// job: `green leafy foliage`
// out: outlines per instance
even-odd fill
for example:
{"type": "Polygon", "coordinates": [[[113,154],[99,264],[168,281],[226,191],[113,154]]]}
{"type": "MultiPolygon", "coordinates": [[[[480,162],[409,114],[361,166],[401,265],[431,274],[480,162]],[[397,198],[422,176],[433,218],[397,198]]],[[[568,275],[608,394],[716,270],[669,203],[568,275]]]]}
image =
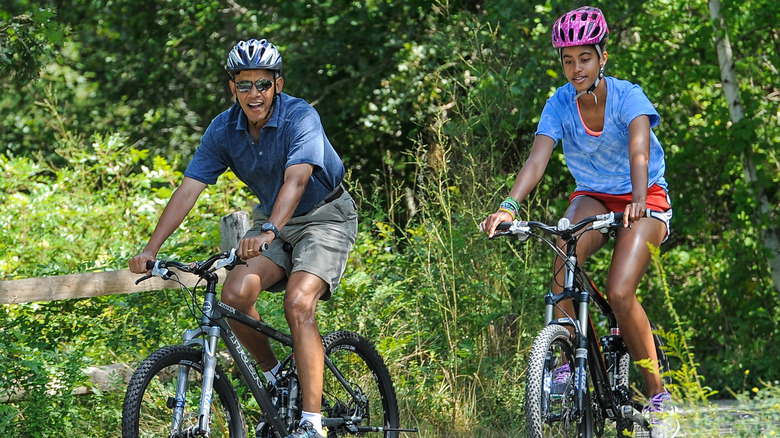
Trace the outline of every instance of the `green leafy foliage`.
{"type": "MultiPolygon", "coordinates": [[[[318,309],[321,330],[354,329],[373,341],[389,364],[401,402],[403,423],[423,426],[422,436],[513,436],[523,425],[522,398],[526,352],[541,324],[541,300],[550,279],[550,255],[540,246],[488,240],[475,226],[500,203],[528,153],[541,109],[555,88],[566,83],[548,37],[552,19],[573,5],[555,0],[534,2],[312,1],[269,2],[259,8],[245,1],[163,1],[11,2],[0,7],[0,69],[4,76],[0,101],[0,276],[2,280],[121,268],[144,245],[209,120],[232,103],[222,69],[225,53],[238,38],[267,37],[281,47],[285,61],[285,91],[313,102],[350,171],[351,191],[360,204],[360,234],[340,290],[318,309]]],[[[691,385],[686,394],[751,396],[759,403],[776,395],[779,309],[761,233],[777,223],[778,208],[761,218],[759,188],[770,206],[780,205],[778,57],[778,1],[722,1],[747,118],[738,125],[730,124],[706,2],[674,0],[648,2],[632,1],[601,5],[611,24],[607,73],[640,84],[663,118],[656,131],[667,153],[667,173],[675,212],[672,234],[658,258],[661,270],[649,272],[637,293],[653,320],[660,324],[679,360],[678,380],[691,385]],[[745,182],[746,156],[755,164],[758,181],[745,182]]],[[[0,307],[0,436],[118,436],[121,390],[73,396],[72,389],[90,385],[83,372],[85,366],[136,362],[161,345],[176,342],[190,321],[179,293],[170,291],[0,307]]],[[[163,248],[160,256],[193,260],[217,249],[219,217],[251,206],[252,198],[231,173],[205,191],[195,209],[163,248]]],[[[557,149],[541,182],[523,206],[527,219],[553,220],[563,213],[573,182],[557,149]]],[[[257,306],[266,319],[284,328],[280,295],[262,294],[257,306]]],[[[588,262],[595,281],[602,285],[611,260],[608,248],[588,262]]],[[[258,407],[248,404],[250,419],[258,407]]]]}
{"type": "Polygon", "coordinates": [[[56,16],[56,10],[52,8],[29,9],[28,13],[16,15],[7,11],[0,10],[0,75],[11,79],[13,85],[20,85],[37,78],[41,65],[55,57],[52,48],[58,44],[65,38],[66,30],[52,19],[56,16]]]}
{"type": "MultiPolygon", "coordinates": [[[[128,146],[122,134],[107,136],[93,135],[91,144],[66,144],[57,151],[71,165],[66,168],[56,168],[28,157],[2,158],[0,236],[6,249],[0,257],[0,280],[124,268],[127,259],[138,251],[154,225],[181,174],[164,159],[157,157],[151,169],[139,164],[148,153],[128,146]]],[[[105,436],[106,426],[118,431],[123,381],[117,381],[118,391],[103,393],[91,386],[84,373],[86,366],[136,362],[162,345],[177,342],[188,319],[181,295],[172,291],[53,302],[0,306],[0,389],[0,399],[13,401],[4,405],[0,414],[10,418],[4,424],[10,436],[69,436],[72,430],[82,430],[85,436],[105,436]],[[90,387],[91,395],[77,396],[71,392],[78,387],[90,387]],[[97,428],[94,421],[104,422],[97,428]]],[[[218,218],[227,210],[244,209],[246,202],[241,186],[229,175],[220,183],[204,192],[204,200],[175,234],[178,243],[165,247],[160,255],[185,260],[217,249],[219,243],[218,218]]]]}

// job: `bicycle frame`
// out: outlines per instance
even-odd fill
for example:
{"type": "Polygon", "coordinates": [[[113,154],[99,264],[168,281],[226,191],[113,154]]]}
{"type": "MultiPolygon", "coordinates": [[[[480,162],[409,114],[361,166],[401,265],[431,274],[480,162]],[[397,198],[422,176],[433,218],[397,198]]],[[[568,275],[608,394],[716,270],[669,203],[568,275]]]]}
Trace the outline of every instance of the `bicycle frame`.
{"type": "MultiPolygon", "coordinates": [[[[209,433],[208,421],[212,396],[213,380],[216,368],[216,350],[220,337],[224,343],[248,387],[276,434],[281,437],[287,434],[286,427],[268,392],[255,368],[253,363],[229,325],[228,320],[233,320],[252,328],[287,347],[293,348],[293,341],[290,335],[277,330],[262,321],[254,318],[216,299],[217,274],[212,274],[207,279],[205,298],[202,308],[203,317],[199,328],[186,330],[184,336],[184,346],[201,346],[205,364],[202,393],[200,401],[198,421],[200,430],[209,433]]],[[[329,357],[325,356],[325,365],[353,398],[357,396],[345,378],[332,362],[329,357]]],[[[341,418],[323,418],[323,427],[331,427],[344,424],[345,420],[341,418]]],[[[171,430],[177,430],[181,420],[181,409],[178,402],[171,430]]],[[[186,388],[187,381],[186,376],[180,376],[177,394],[177,401],[186,388]]]]}
{"type": "MultiPolygon", "coordinates": [[[[283,436],[286,426],[283,422],[251,360],[228,324],[229,318],[256,330],[288,347],[292,347],[292,337],[274,329],[266,324],[247,315],[216,299],[217,276],[213,273],[207,277],[205,297],[201,310],[203,314],[200,327],[186,330],[183,336],[184,346],[200,346],[204,357],[203,384],[199,408],[198,429],[207,436],[210,432],[209,422],[214,378],[217,363],[216,352],[219,340],[221,338],[247,386],[269,422],[278,435],[283,436]]],[[[187,383],[186,376],[180,375],[178,380],[177,401],[172,428],[172,432],[178,429],[183,402],[179,397],[184,394],[187,383]]],[[[180,373],[184,373],[187,367],[181,367],[180,373]]]]}
{"type": "Polygon", "coordinates": [[[508,230],[503,235],[515,235],[521,242],[533,236],[550,246],[563,263],[564,277],[562,292],[556,295],[549,291],[545,297],[545,324],[566,326],[572,334],[574,353],[574,402],[572,420],[579,421],[587,411],[589,368],[596,401],[601,413],[605,414],[603,419],[629,419],[647,429],[647,420],[632,413],[637,404],[632,401],[627,388],[622,388],[618,382],[620,376],[619,363],[629,352],[619,335],[619,330],[614,312],[608,302],[585,272],[579,266],[576,251],[576,243],[580,232],[595,230],[606,233],[622,220],[622,213],[610,213],[586,218],[573,226],[566,218],[561,219],[556,227],[537,222],[514,221],[502,223],[496,230],[508,230]],[[606,347],[603,351],[591,317],[591,305],[608,320],[610,335],[602,339],[606,347]],[[571,301],[575,305],[573,314],[556,319],[555,310],[564,301],[571,301]],[[533,233],[534,228],[559,236],[566,245],[563,250],[542,234],[533,233]]]}
{"type": "Polygon", "coordinates": [[[619,416],[618,405],[613,395],[613,384],[610,380],[607,368],[596,331],[590,314],[591,304],[595,305],[599,312],[609,320],[610,330],[617,327],[616,319],[608,302],[585,273],[577,266],[575,260],[575,269],[572,276],[572,286],[565,288],[562,293],[555,295],[550,292],[545,296],[545,325],[555,324],[571,327],[577,334],[573,337],[576,341],[575,379],[577,392],[575,417],[579,418],[584,409],[585,391],[587,391],[587,377],[581,374],[587,360],[587,366],[591,373],[592,381],[598,403],[605,411],[610,419],[619,416]],[[574,302],[577,315],[576,321],[571,318],[553,319],[554,309],[561,301],[570,300],[574,302]]]}

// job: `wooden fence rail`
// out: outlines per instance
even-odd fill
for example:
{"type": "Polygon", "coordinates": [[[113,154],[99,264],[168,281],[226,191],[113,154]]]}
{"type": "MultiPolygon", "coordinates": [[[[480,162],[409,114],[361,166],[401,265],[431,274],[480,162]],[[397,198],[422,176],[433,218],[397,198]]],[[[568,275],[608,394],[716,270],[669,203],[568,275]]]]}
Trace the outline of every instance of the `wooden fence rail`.
{"type": "MultiPolygon", "coordinates": [[[[124,294],[167,289],[172,287],[172,283],[158,278],[153,278],[136,285],[135,281],[141,276],[132,273],[128,270],[116,271],[74,274],[36,278],[0,281],[0,304],[10,304],[95,297],[107,295],[124,294]]],[[[249,214],[243,210],[223,217],[220,222],[221,249],[225,250],[236,246],[238,241],[249,227],[249,214]]],[[[189,286],[193,286],[197,280],[196,276],[182,275],[182,281],[189,286]]],[[[221,281],[225,275],[220,275],[221,281]]]]}
{"type": "MultiPolygon", "coordinates": [[[[73,274],[67,275],[15,280],[0,281],[0,305],[44,301],[52,301],[76,298],[87,298],[100,296],[161,290],[171,288],[173,283],[155,277],[136,285],[135,282],[140,276],[127,270],[117,271],[73,274]]],[[[220,222],[221,249],[225,250],[236,247],[239,240],[249,228],[249,213],[240,211],[223,217],[220,222]]],[[[132,368],[125,364],[113,364],[96,367],[89,367],[84,370],[93,387],[107,390],[112,388],[111,382],[116,379],[127,381],[132,373],[132,368]]],[[[0,403],[13,402],[24,398],[24,392],[19,390],[0,397],[0,403]]],[[[193,275],[182,275],[181,279],[186,286],[194,286],[198,278],[193,275]]],[[[90,394],[93,390],[89,387],[73,388],[73,394],[77,395],[90,394]]],[[[224,269],[220,278],[221,282],[224,278],[224,269]]]]}

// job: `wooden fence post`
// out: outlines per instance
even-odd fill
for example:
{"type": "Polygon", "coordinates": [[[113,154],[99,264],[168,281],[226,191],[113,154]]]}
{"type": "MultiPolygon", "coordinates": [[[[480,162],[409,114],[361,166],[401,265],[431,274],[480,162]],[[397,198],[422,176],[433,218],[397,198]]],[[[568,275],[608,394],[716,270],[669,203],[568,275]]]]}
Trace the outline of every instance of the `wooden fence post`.
{"type": "Polygon", "coordinates": [[[220,234],[221,250],[226,251],[237,247],[238,243],[250,227],[250,217],[248,212],[244,211],[237,211],[222,217],[220,221],[220,234]]]}

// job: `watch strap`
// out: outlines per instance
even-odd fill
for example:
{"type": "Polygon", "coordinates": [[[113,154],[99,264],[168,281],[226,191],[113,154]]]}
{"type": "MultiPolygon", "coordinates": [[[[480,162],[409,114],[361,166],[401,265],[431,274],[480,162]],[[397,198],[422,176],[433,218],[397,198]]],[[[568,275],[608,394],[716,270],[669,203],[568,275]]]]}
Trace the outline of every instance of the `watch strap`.
{"type": "Polygon", "coordinates": [[[277,238],[279,234],[279,230],[277,228],[274,224],[270,222],[265,222],[261,227],[261,232],[263,232],[270,231],[274,233],[274,238],[277,238]]]}

